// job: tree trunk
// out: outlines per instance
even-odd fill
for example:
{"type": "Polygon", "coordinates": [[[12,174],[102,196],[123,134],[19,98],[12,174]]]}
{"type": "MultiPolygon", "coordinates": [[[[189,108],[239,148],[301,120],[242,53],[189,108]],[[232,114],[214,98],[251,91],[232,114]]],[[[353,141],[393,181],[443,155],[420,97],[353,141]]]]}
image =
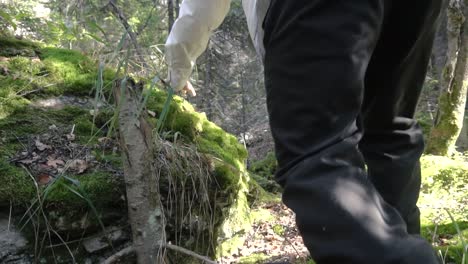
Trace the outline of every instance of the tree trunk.
{"type": "Polygon", "coordinates": [[[205,87],[203,88],[207,91],[208,97],[203,100],[207,100],[205,105],[207,106],[205,111],[207,116],[209,120],[213,120],[213,115],[214,109],[213,111],[214,106],[212,105],[213,103],[213,98],[210,98],[211,88],[211,78],[212,58],[211,54],[210,41],[205,52],[206,56],[205,71],[204,81],[205,87]]]}
{"type": "Polygon", "coordinates": [[[143,70],[148,69],[149,69],[148,65],[145,58],[144,54],[139,44],[138,43],[137,35],[132,29],[126,17],[122,11],[120,10],[115,2],[115,0],[110,0],[107,6],[112,14],[118,18],[120,22],[121,22],[130,38],[131,41],[134,47],[139,60],[142,65],[143,70]]]}
{"type": "Polygon", "coordinates": [[[466,113],[468,112],[468,100],[466,105],[465,110],[464,124],[457,141],[456,144],[457,148],[459,148],[463,151],[464,151],[468,150],[468,117],[466,113]]]}
{"type": "MultiPolygon", "coordinates": [[[[431,67],[433,76],[440,81],[442,73],[447,61],[447,52],[448,48],[447,31],[447,12],[442,12],[440,19],[440,21],[437,32],[435,36],[434,44],[432,52],[431,61],[431,67]]],[[[436,87],[440,89],[440,83],[436,87]]]]}
{"type": "Polygon", "coordinates": [[[160,250],[165,238],[164,231],[164,220],[162,207],[160,202],[157,172],[154,162],[154,143],[152,137],[152,128],[145,118],[145,113],[138,113],[140,103],[141,93],[143,86],[141,83],[137,84],[131,79],[127,81],[116,81],[114,88],[114,94],[116,102],[118,102],[119,135],[123,158],[128,210],[129,218],[133,236],[133,246],[137,255],[138,263],[143,264],[163,263],[160,250]]]}
{"type": "Polygon", "coordinates": [[[180,0],[176,0],[175,6],[176,16],[177,17],[179,16],[180,6],[180,0]]]}
{"type": "Polygon", "coordinates": [[[169,34],[171,30],[174,23],[174,0],[167,0],[168,16],[168,32],[169,34]]]}
{"type": "Polygon", "coordinates": [[[450,0],[447,12],[447,39],[448,43],[447,56],[447,60],[440,79],[441,93],[439,99],[439,104],[434,126],[431,131],[429,138],[427,150],[428,153],[439,155],[446,155],[452,153],[455,149],[455,144],[463,125],[466,100],[467,95],[468,75],[468,18],[468,5],[467,0],[450,0]]]}

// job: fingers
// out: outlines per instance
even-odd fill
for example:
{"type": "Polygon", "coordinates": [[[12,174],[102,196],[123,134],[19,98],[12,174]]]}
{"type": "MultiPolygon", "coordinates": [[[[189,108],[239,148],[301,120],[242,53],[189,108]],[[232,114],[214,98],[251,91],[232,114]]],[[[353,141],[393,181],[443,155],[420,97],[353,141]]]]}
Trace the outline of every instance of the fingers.
{"type": "Polygon", "coordinates": [[[182,92],[184,95],[188,93],[189,95],[193,97],[196,96],[196,92],[194,88],[191,83],[187,81],[187,82],[183,89],[182,88],[182,92]]]}

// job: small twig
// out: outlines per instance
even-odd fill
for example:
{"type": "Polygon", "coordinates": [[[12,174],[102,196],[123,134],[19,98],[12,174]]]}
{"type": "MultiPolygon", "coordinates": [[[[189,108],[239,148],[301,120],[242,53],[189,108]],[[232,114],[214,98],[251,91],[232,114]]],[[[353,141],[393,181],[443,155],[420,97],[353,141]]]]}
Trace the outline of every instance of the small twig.
{"type": "Polygon", "coordinates": [[[162,246],[175,251],[191,256],[203,261],[204,263],[213,264],[219,264],[205,256],[200,255],[194,252],[189,250],[175,245],[169,244],[163,244],[162,246]]]}
{"type": "MultiPolygon", "coordinates": [[[[161,246],[184,254],[191,256],[200,260],[204,263],[211,264],[219,264],[205,256],[200,255],[194,252],[184,248],[171,244],[164,244],[161,246]]],[[[103,263],[104,264],[112,264],[114,263],[124,256],[125,256],[134,252],[134,250],[133,246],[130,246],[123,249],[106,259],[103,263]]]]}
{"type": "Polygon", "coordinates": [[[10,203],[9,218],[8,223],[7,232],[10,232],[11,219],[12,215],[12,202],[10,199],[10,203]]]}
{"type": "Polygon", "coordinates": [[[25,91],[21,93],[17,93],[18,96],[23,97],[33,93],[39,92],[45,89],[43,88],[45,87],[40,87],[40,88],[29,91],[25,91]]]}
{"type": "Polygon", "coordinates": [[[103,263],[104,264],[111,264],[116,262],[121,258],[124,256],[128,255],[134,252],[134,250],[133,246],[130,246],[123,249],[111,256],[106,259],[103,263]]]}

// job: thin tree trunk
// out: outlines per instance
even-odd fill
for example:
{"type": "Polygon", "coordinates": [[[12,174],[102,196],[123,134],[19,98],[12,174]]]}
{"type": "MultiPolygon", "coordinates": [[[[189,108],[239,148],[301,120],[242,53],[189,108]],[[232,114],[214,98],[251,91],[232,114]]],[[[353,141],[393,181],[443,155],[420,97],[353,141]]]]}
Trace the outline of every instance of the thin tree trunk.
{"type": "Polygon", "coordinates": [[[171,30],[174,23],[174,0],[167,0],[168,16],[168,32],[169,34],[171,30]]]}
{"type": "Polygon", "coordinates": [[[114,90],[113,90],[116,102],[120,102],[118,106],[119,132],[120,144],[122,149],[129,218],[133,236],[133,247],[135,250],[139,264],[162,263],[162,258],[160,254],[161,245],[165,243],[163,210],[160,202],[157,172],[154,162],[154,143],[152,137],[152,128],[145,118],[145,114],[138,112],[143,85],[134,83],[131,79],[122,85],[120,80],[115,82],[114,90]]]}
{"type": "Polygon", "coordinates": [[[468,118],[467,114],[468,108],[468,100],[465,108],[465,112],[464,123],[461,131],[456,143],[456,146],[459,147],[463,150],[468,150],[468,118]]]}
{"type": "MultiPolygon", "coordinates": [[[[206,52],[205,74],[204,79],[205,85],[205,89],[208,95],[211,93],[211,80],[212,76],[211,75],[212,60],[210,44],[209,42],[206,52]]],[[[210,95],[207,99],[206,97],[205,100],[207,100],[207,109],[206,113],[209,120],[213,120],[213,115],[214,109],[213,111],[212,99],[210,95]]]]}
{"type": "Polygon", "coordinates": [[[142,50],[138,43],[137,36],[137,35],[132,29],[127,19],[123,13],[117,6],[115,2],[115,0],[110,0],[108,4],[109,7],[112,14],[117,17],[124,27],[129,36],[134,47],[139,61],[141,62],[142,66],[144,69],[148,69],[148,64],[147,64],[142,50]]]}
{"type": "Polygon", "coordinates": [[[180,0],[176,0],[175,6],[176,16],[177,18],[179,16],[180,4],[180,0]]]}
{"type": "Polygon", "coordinates": [[[443,155],[449,154],[455,150],[455,143],[461,132],[463,125],[467,94],[468,78],[468,18],[468,5],[467,0],[450,0],[447,12],[447,36],[448,44],[447,61],[441,77],[441,93],[439,99],[439,104],[434,126],[431,131],[429,138],[427,152],[432,154],[443,155]]]}

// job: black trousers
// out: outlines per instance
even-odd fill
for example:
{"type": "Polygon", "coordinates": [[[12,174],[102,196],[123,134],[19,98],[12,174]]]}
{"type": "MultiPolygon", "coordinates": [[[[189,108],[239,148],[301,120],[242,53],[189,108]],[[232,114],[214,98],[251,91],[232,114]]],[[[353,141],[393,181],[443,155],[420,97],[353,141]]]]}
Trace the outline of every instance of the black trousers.
{"type": "Polygon", "coordinates": [[[284,187],[283,200],[296,214],[296,221],[307,248],[318,264],[334,263],[357,264],[438,263],[429,244],[419,237],[419,211],[416,205],[420,189],[420,169],[419,162],[424,146],[421,130],[413,118],[418,99],[425,77],[442,0],[272,0],[264,25],[265,33],[265,80],[270,121],[279,165],[277,180],[284,187]]]}

